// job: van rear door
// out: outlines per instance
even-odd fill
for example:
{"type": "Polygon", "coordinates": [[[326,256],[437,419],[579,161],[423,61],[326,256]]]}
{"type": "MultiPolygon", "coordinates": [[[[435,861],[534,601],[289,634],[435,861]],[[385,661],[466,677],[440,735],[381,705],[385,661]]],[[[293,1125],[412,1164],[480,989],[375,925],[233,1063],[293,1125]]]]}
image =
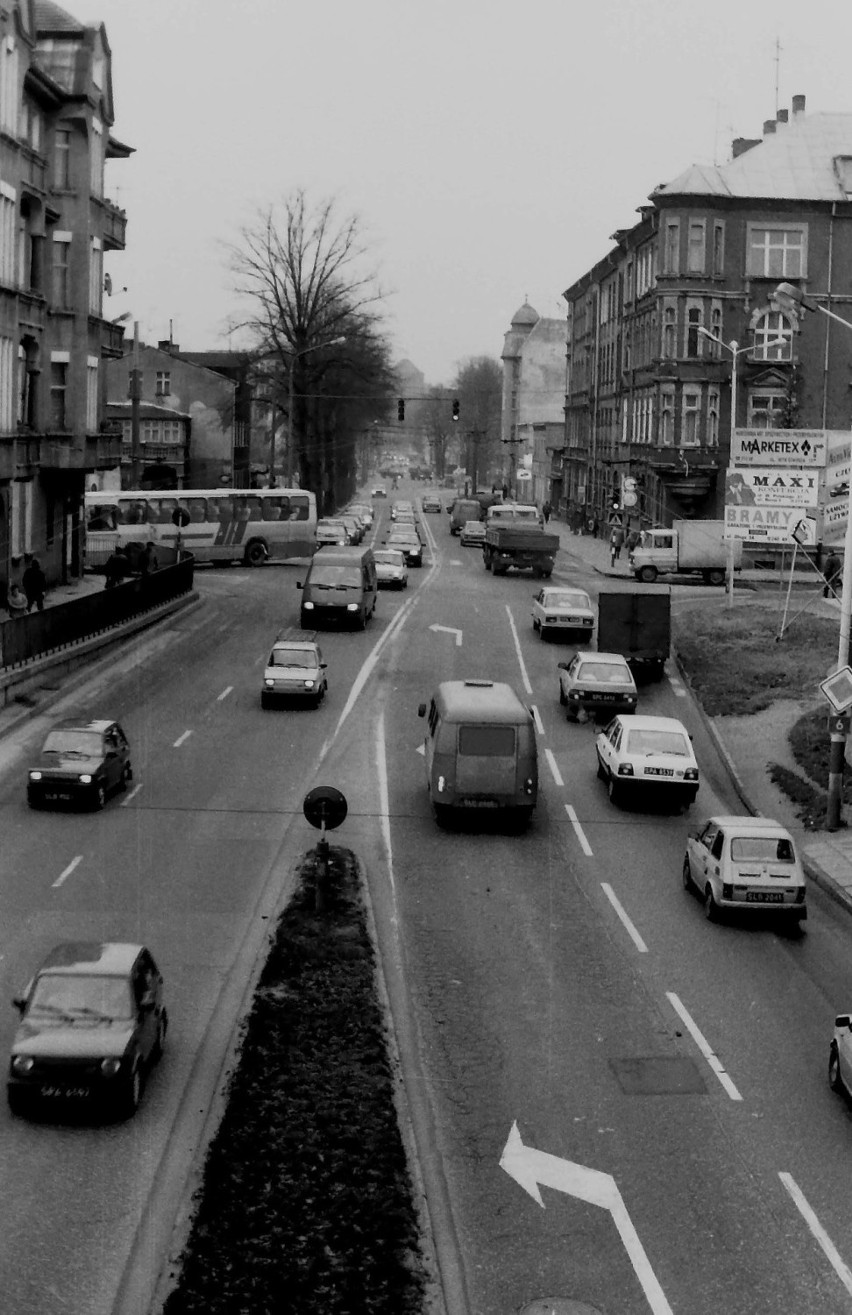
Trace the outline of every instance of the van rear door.
{"type": "Polygon", "coordinates": [[[490,797],[513,797],[516,790],[516,762],[517,758],[516,729],[515,725],[478,724],[463,724],[458,727],[456,789],[459,795],[472,798],[479,796],[490,797]]]}

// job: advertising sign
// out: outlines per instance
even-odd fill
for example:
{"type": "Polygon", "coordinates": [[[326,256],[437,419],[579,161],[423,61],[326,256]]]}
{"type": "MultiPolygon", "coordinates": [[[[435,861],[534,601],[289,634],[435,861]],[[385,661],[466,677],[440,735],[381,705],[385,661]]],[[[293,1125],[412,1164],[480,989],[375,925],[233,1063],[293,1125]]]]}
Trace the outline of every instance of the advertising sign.
{"type": "MultiPolygon", "coordinates": [[[[827,436],[825,430],[787,429],[735,429],[733,433],[730,458],[733,465],[740,466],[744,465],[798,467],[822,467],[826,464],[827,436]]],[[[843,437],[848,441],[849,433],[843,433],[843,437]]]]}
{"type": "Polygon", "coordinates": [[[852,475],[852,435],[842,431],[830,431],[826,467],[823,473],[823,486],[821,490],[820,504],[822,524],[822,542],[828,546],[842,545],[845,539],[849,507],[849,482],[852,475]]]}
{"type": "Polygon", "coordinates": [[[818,507],[820,484],[818,469],[748,467],[739,469],[727,469],[725,505],[736,506],[818,507]]]}
{"type": "Polygon", "coordinates": [[[753,543],[791,544],[795,542],[808,546],[816,546],[818,525],[815,509],[806,507],[745,505],[737,506],[725,504],[725,536],[753,543]]]}

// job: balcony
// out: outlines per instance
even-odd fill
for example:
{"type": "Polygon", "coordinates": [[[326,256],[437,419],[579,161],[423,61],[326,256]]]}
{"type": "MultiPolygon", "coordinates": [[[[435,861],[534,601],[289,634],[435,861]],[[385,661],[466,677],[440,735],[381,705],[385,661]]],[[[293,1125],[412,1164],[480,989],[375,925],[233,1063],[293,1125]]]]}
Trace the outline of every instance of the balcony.
{"type": "Polygon", "coordinates": [[[124,250],[126,245],[126,225],[127,221],[126,212],[107,199],[91,197],[92,204],[96,211],[95,221],[101,233],[103,244],[105,250],[124,250]]]}
{"type": "Polygon", "coordinates": [[[125,326],[90,315],[89,319],[90,327],[96,327],[100,334],[100,354],[102,358],[111,359],[120,359],[124,354],[124,338],[125,326]]]}

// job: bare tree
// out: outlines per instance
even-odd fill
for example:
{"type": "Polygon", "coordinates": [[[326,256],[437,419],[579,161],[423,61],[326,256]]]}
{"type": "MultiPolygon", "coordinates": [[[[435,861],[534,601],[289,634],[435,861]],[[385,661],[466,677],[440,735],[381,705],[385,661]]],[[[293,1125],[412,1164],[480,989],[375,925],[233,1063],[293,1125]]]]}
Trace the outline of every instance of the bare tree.
{"type": "Polygon", "coordinates": [[[502,465],[502,454],[499,445],[501,425],[503,375],[502,367],[496,359],[484,355],[467,360],[459,365],[455,385],[455,394],[461,404],[458,425],[465,464],[474,486],[493,476],[502,465]]]}
{"type": "Polygon", "coordinates": [[[354,462],[359,429],[389,409],[392,391],[389,348],[382,330],[379,309],[384,297],[375,271],[365,268],[366,249],[357,215],[340,216],[334,199],[311,206],[302,190],[296,190],[279,211],[271,206],[261,213],[256,224],[241,231],[241,242],[228,248],[238,294],[246,301],[247,313],[238,326],[251,334],[260,393],[273,408],[273,429],[286,416],[288,443],[285,465],[298,471],[300,483],[317,491],[321,510],[347,494],[355,477],[354,462]]]}

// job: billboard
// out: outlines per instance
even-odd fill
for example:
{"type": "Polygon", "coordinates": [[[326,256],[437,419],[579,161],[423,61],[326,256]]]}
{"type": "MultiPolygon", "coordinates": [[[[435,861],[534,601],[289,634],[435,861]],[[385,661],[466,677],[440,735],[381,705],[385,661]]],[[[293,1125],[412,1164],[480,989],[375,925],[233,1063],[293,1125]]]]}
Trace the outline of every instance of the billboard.
{"type": "Polygon", "coordinates": [[[725,503],[725,537],[758,544],[786,544],[792,546],[797,542],[804,546],[815,546],[818,541],[818,524],[816,508],[798,506],[745,505],[735,506],[725,503]],[[797,533],[795,540],[793,536],[794,529],[797,533]]]}
{"type": "Polygon", "coordinates": [[[734,466],[754,465],[763,466],[806,467],[823,467],[826,462],[828,433],[840,432],[848,442],[849,434],[843,431],[832,431],[801,429],[733,429],[730,459],[734,466]]]}
{"type": "Polygon", "coordinates": [[[817,508],[819,501],[821,472],[816,469],[803,469],[756,467],[745,467],[738,469],[727,468],[726,476],[726,487],[725,500],[726,506],[738,507],[743,506],[817,508]]]}

